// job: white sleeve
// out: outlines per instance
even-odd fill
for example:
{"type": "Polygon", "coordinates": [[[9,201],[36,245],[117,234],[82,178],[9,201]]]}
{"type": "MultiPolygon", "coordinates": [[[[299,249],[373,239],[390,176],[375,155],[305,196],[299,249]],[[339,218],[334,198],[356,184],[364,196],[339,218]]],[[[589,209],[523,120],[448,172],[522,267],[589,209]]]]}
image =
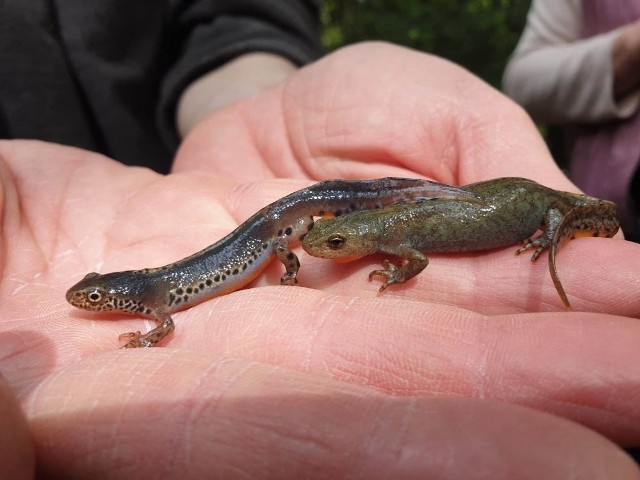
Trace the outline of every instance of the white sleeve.
{"type": "Polygon", "coordinates": [[[550,123],[574,123],[595,122],[617,118],[626,118],[633,114],[640,101],[640,91],[617,101],[614,97],[613,86],[612,47],[619,30],[581,40],[582,13],[581,0],[534,0],[528,16],[525,31],[507,65],[503,79],[503,87],[506,93],[524,107],[535,120],[550,123]]]}

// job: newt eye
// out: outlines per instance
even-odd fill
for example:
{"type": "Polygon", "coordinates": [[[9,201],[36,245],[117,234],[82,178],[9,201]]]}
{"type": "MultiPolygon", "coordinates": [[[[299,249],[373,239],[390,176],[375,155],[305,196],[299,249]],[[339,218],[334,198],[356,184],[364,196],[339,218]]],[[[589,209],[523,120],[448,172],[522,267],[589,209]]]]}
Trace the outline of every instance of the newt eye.
{"type": "Polygon", "coordinates": [[[344,245],[346,241],[346,239],[341,235],[337,234],[333,236],[332,236],[327,240],[327,244],[330,249],[335,250],[341,249],[344,245]]]}
{"type": "Polygon", "coordinates": [[[103,298],[103,294],[98,288],[94,290],[87,293],[87,299],[90,303],[97,304],[101,302],[103,298]]]}

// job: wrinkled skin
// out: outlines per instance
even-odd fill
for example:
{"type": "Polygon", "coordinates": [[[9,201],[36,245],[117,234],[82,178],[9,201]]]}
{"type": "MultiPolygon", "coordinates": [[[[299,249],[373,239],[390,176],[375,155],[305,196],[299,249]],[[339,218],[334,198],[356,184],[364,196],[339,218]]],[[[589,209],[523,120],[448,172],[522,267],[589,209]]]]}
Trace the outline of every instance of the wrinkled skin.
{"type": "Polygon", "coordinates": [[[1,142],[2,247],[0,296],[0,372],[8,384],[0,389],[0,467],[14,478],[32,478],[34,450],[41,478],[329,478],[470,478],[570,478],[640,478],[637,468],[619,446],[640,445],[640,246],[620,239],[581,239],[564,246],[558,265],[575,311],[564,312],[547,272],[546,255],[535,264],[507,248],[480,254],[431,256],[429,268],[415,280],[381,294],[364,277],[380,260],[372,256],[344,266],[301,254],[300,288],[278,286],[282,266],[274,265],[251,288],[212,300],[175,315],[176,332],[156,349],[118,350],[117,334],[152,326],[138,318],[78,311],[64,302],[64,291],[89,271],[105,272],[162,265],[211,244],[265,204],[319,179],[418,175],[455,185],[494,177],[522,175],[559,190],[575,190],[555,166],[535,128],[519,108],[462,69],[440,59],[382,44],[367,44],[340,51],[295,75],[284,85],[210,116],[187,138],[177,156],[173,174],[164,177],[79,150],[36,142],[1,142]]]}

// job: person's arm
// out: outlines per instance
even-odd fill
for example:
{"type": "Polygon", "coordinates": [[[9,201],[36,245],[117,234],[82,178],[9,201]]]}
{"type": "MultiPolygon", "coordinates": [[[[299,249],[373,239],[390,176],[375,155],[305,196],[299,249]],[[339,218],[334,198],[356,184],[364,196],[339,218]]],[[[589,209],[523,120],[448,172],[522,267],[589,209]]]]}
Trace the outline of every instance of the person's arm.
{"type": "Polygon", "coordinates": [[[206,115],[237,100],[245,98],[280,82],[302,65],[310,62],[322,55],[319,31],[319,2],[315,0],[258,0],[230,1],[195,0],[179,2],[173,14],[171,28],[175,30],[173,50],[177,52],[162,83],[158,111],[159,126],[166,142],[175,147],[188,132],[206,115]]]}
{"type": "Polygon", "coordinates": [[[586,39],[580,39],[582,19],[581,2],[577,0],[558,2],[551,0],[534,0],[529,14],[525,31],[514,53],[508,63],[503,80],[505,92],[524,107],[536,120],[551,123],[582,122],[595,122],[610,119],[627,117],[635,111],[640,95],[636,92],[626,95],[636,83],[623,80],[617,83],[615,72],[627,78],[627,61],[619,60],[620,67],[616,69],[616,58],[627,58],[627,43],[617,49],[623,53],[616,57],[616,46],[624,28],[586,39]]]}
{"type": "Polygon", "coordinates": [[[291,74],[297,70],[297,66],[287,59],[277,55],[259,52],[246,54],[202,76],[189,85],[181,95],[177,106],[176,121],[179,134],[183,137],[207,115],[236,101],[246,98],[283,81],[291,74]]]}

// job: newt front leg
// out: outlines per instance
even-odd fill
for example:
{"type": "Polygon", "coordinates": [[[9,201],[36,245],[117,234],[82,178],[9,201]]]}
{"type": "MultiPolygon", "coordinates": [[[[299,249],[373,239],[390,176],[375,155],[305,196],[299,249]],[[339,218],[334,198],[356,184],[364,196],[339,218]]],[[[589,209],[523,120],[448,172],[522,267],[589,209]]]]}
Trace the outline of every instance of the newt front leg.
{"type": "Polygon", "coordinates": [[[385,269],[380,269],[370,272],[369,277],[370,282],[375,275],[386,277],[387,280],[379,287],[379,292],[382,292],[391,285],[403,283],[417,275],[425,269],[429,262],[426,256],[422,253],[416,250],[408,248],[399,248],[391,254],[401,257],[401,261],[397,266],[386,259],[383,262],[385,269]],[[407,260],[403,264],[402,260],[407,260]]]}
{"type": "Polygon", "coordinates": [[[153,314],[154,318],[159,324],[157,327],[144,334],[139,331],[126,333],[119,335],[119,340],[128,342],[120,348],[131,348],[150,347],[154,346],[168,335],[174,331],[175,327],[174,323],[170,315],[163,309],[157,309],[153,314]]]}

